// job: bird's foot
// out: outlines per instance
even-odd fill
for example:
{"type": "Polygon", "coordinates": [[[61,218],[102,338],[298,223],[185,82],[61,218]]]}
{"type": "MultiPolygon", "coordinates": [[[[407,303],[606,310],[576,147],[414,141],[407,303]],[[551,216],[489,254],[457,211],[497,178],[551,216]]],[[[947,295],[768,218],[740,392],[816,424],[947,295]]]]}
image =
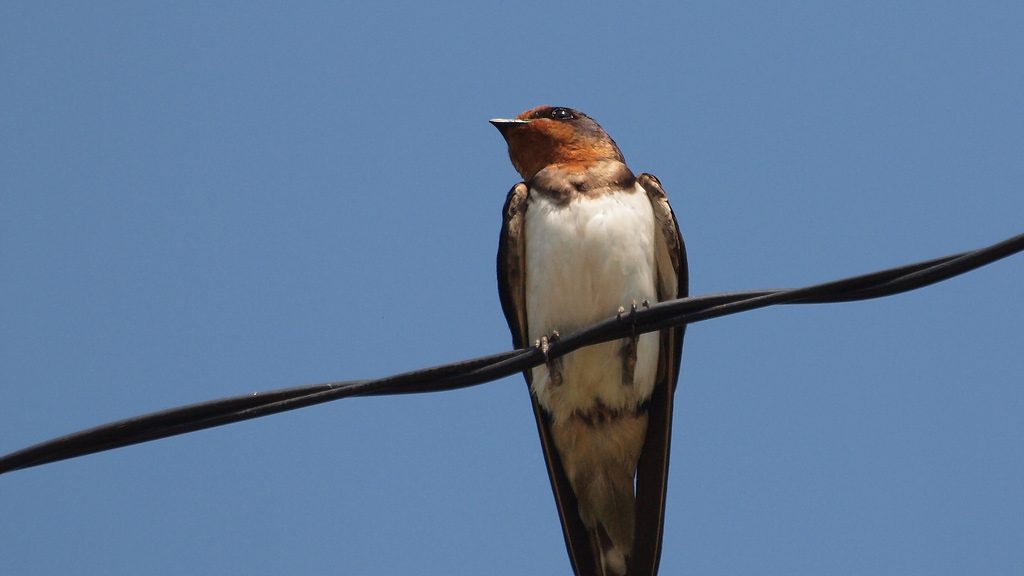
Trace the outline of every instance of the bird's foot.
{"type": "Polygon", "coordinates": [[[545,359],[545,363],[549,373],[549,382],[555,386],[562,384],[561,365],[560,358],[552,359],[549,356],[550,345],[560,341],[560,334],[557,330],[553,330],[550,335],[544,335],[534,344],[539,348],[545,359]]]}
{"type": "MultiPolygon", "coordinates": [[[[630,311],[627,315],[624,307],[619,307],[617,316],[619,320],[625,320],[631,323],[632,335],[623,340],[623,345],[621,350],[622,362],[622,381],[624,386],[633,386],[637,357],[638,336],[636,328],[636,315],[638,308],[638,303],[634,300],[631,304],[630,311]]],[[[645,298],[640,305],[645,308],[649,308],[649,302],[645,298]]]]}
{"type": "Polygon", "coordinates": [[[624,320],[631,322],[633,333],[633,337],[637,338],[636,327],[636,315],[639,308],[650,309],[650,304],[648,299],[644,299],[638,304],[636,300],[633,300],[630,307],[629,313],[627,315],[625,307],[620,306],[617,311],[617,319],[621,321],[624,320]]]}

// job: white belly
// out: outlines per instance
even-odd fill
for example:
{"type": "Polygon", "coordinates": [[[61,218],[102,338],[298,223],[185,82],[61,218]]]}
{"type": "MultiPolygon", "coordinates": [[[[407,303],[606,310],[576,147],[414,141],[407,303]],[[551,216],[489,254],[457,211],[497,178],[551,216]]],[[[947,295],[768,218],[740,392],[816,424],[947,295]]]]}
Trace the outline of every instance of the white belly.
{"type": "MultiPolygon", "coordinates": [[[[555,330],[565,336],[614,315],[620,306],[628,311],[634,302],[639,306],[645,300],[656,303],[655,236],[654,215],[647,195],[638,187],[634,190],[574,201],[562,207],[532,191],[525,219],[526,247],[526,301],[529,336],[531,343],[555,330]]],[[[576,410],[587,410],[599,402],[610,408],[633,407],[650,397],[657,371],[659,333],[648,333],[640,337],[632,386],[623,384],[622,340],[584,348],[562,358],[560,362],[561,384],[550,383],[547,366],[533,368],[533,388],[541,404],[559,421],[576,410]]]]}

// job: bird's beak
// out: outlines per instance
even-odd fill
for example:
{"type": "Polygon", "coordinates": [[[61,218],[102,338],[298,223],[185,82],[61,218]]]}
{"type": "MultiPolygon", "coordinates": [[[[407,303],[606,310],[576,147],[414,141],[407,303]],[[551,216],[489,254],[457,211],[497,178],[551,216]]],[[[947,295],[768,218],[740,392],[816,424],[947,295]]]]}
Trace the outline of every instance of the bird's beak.
{"type": "Polygon", "coordinates": [[[517,126],[528,124],[529,120],[495,118],[497,119],[491,119],[489,122],[496,127],[503,136],[503,137],[507,137],[508,131],[517,126]]]}

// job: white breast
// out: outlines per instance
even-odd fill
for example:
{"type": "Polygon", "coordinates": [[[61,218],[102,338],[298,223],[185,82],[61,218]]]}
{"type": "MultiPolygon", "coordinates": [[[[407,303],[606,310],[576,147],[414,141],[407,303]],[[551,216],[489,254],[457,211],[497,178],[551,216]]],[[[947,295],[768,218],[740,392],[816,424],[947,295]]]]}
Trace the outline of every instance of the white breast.
{"type": "MultiPolygon", "coordinates": [[[[631,190],[576,200],[562,206],[532,191],[525,219],[526,251],[526,294],[527,320],[531,342],[556,330],[564,336],[615,315],[620,306],[628,311],[634,302],[639,305],[645,300],[656,302],[655,223],[652,208],[646,194],[638,186],[631,190]]],[[[581,349],[561,359],[562,384],[551,386],[547,369],[544,365],[533,369],[533,387],[541,404],[559,420],[573,411],[590,409],[598,401],[611,408],[620,408],[637,404],[650,397],[657,369],[659,333],[649,333],[640,337],[633,385],[623,386],[621,340],[581,349]]]]}

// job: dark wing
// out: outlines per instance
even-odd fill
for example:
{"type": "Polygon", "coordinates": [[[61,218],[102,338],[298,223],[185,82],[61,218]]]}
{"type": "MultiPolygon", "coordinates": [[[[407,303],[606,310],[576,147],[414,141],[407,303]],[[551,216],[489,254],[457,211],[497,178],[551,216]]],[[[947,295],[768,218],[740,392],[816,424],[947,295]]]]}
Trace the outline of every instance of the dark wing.
{"type": "MultiPolygon", "coordinates": [[[[528,333],[526,319],[525,290],[525,213],[528,196],[528,187],[521,181],[509,191],[502,213],[503,221],[499,242],[497,261],[498,290],[503,311],[513,338],[515,348],[519,349],[527,346],[528,333]]],[[[525,371],[526,379],[530,380],[530,371],[525,371]]]]}
{"type": "MultiPolygon", "coordinates": [[[[638,463],[636,483],[636,524],[635,541],[628,572],[629,576],[651,576],[656,575],[660,559],[668,478],[673,406],[673,396],[677,382],[685,327],[663,329],[656,384],[648,408],[649,417],[648,432],[638,463]]],[[[656,263],[659,301],[685,297],[688,293],[688,277],[685,247],[666,194],[657,178],[649,174],[640,174],[638,181],[650,200],[656,220],[656,263]]]]}
{"type": "MultiPolygon", "coordinates": [[[[525,233],[524,226],[528,195],[528,187],[523,183],[519,183],[510,190],[503,211],[503,220],[497,260],[498,287],[502,306],[516,349],[529,346],[525,293],[525,233]]],[[[531,391],[530,396],[552,488],[561,521],[568,554],[575,573],[581,576],[588,576],[596,573],[588,532],[580,518],[577,502],[554,445],[550,430],[549,418],[531,391]]],[[[532,372],[528,370],[523,373],[529,387],[532,379],[532,372]]]]}

